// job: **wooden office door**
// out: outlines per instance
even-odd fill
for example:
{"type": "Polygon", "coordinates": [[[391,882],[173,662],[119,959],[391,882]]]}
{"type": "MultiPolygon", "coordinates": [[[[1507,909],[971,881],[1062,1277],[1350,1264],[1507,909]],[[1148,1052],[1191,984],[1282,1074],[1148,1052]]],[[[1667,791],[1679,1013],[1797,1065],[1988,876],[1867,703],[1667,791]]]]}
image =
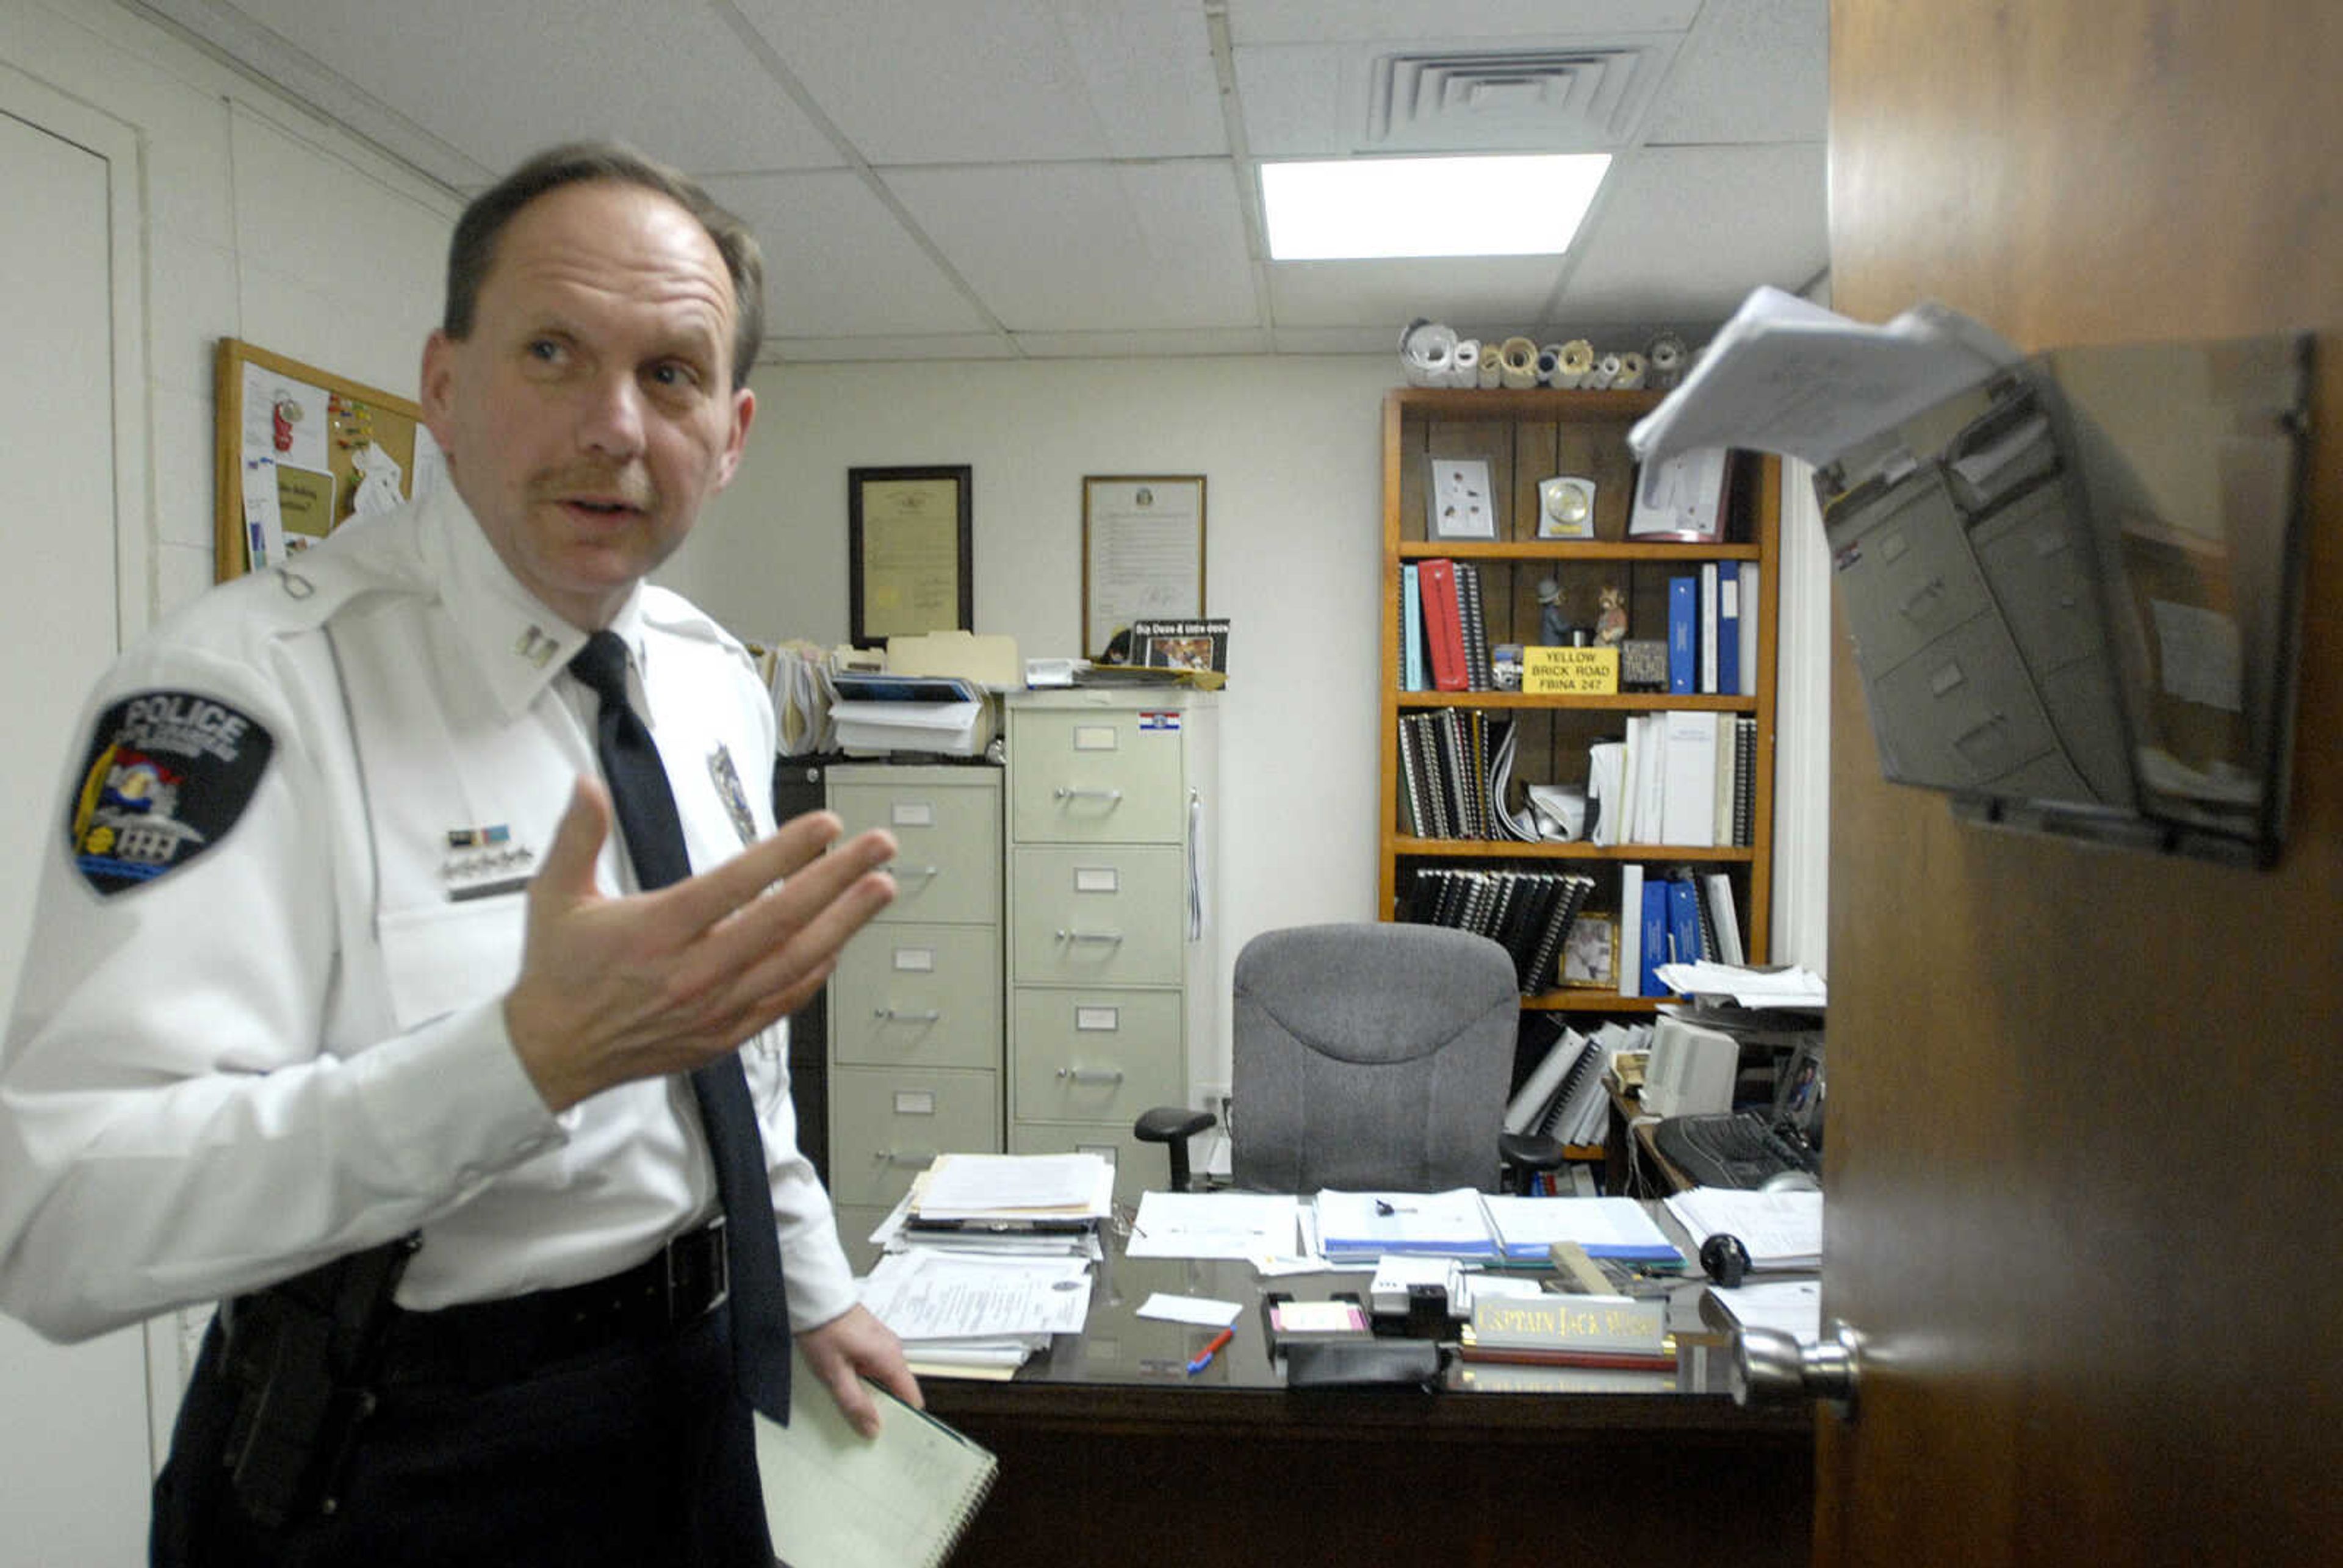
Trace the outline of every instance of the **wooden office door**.
{"type": "Polygon", "coordinates": [[[1815,1514],[1817,1565],[2343,1563],[2343,1318],[2332,1217],[2343,1192],[2335,1133],[2343,1107],[2343,7],[2289,0],[2037,0],[2001,5],[1835,0],[1829,146],[1834,306],[1875,322],[1926,296],[1979,317],[2023,347],[2320,327],[2311,557],[2288,848],[2273,872],[2233,871],[1955,826],[1941,799],[1882,783],[1841,618],[1833,695],[1830,1154],[1824,1305],[1871,1342],[1856,1419],[1821,1426],[1815,1514]]]}

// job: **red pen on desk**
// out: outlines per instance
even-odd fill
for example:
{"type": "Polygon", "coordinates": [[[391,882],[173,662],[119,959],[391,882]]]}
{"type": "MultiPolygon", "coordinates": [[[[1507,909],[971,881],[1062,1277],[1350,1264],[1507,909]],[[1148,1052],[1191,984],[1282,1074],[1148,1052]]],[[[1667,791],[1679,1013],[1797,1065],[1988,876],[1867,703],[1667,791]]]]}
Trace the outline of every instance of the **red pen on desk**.
{"type": "Polygon", "coordinates": [[[1187,1363],[1187,1372],[1192,1375],[1200,1372],[1208,1366],[1219,1350],[1225,1346],[1232,1337],[1232,1328],[1224,1328],[1211,1341],[1198,1356],[1187,1363]]]}

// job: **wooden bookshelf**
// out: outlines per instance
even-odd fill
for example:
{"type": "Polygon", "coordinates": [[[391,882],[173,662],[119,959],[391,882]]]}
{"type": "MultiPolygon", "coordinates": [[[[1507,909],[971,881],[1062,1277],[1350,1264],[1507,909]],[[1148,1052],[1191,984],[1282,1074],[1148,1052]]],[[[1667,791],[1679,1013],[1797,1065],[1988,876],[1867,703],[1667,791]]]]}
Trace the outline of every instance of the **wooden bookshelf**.
{"type": "MultiPolygon", "coordinates": [[[[1383,505],[1381,589],[1379,916],[1394,919],[1411,876],[1423,867],[1467,865],[1580,870],[1598,879],[1587,909],[1618,915],[1618,866],[1725,870],[1730,877],[1748,962],[1767,960],[1772,890],[1779,474],[1775,459],[1746,459],[1734,487],[1731,520],[1723,543],[1645,542],[1625,537],[1637,469],[1625,440],[1630,427],[1661,400],[1659,392],[1401,388],[1387,394],[1383,407],[1383,505]],[[1410,833],[1401,796],[1398,722],[1402,714],[1448,708],[1485,710],[1516,721],[1515,779],[1523,783],[1584,783],[1588,744],[1615,738],[1627,713],[1708,709],[1755,719],[1751,844],[1741,847],[1546,843],[1429,839],[1410,833]],[[1574,619],[1586,625],[1601,586],[1619,587],[1627,598],[1630,638],[1664,637],[1666,579],[1708,563],[1758,563],[1758,601],[1740,608],[1756,619],[1756,679],[1753,695],[1530,696],[1517,691],[1442,692],[1403,689],[1402,567],[1433,558],[1474,562],[1481,569],[1488,640],[1493,644],[1538,642],[1538,579],[1555,576],[1574,619]],[[1488,462],[1498,511],[1496,540],[1451,541],[1427,538],[1423,485],[1430,459],[1468,457],[1488,462]],[[1538,481],[1562,472],[1595,481],[1594,538],[1584,540],[1537,539],[1538,481]]],[[[1648,1017],[1662,1000],[1558,986],[1523,998],[1525,1010],[1648,1017]]]]}

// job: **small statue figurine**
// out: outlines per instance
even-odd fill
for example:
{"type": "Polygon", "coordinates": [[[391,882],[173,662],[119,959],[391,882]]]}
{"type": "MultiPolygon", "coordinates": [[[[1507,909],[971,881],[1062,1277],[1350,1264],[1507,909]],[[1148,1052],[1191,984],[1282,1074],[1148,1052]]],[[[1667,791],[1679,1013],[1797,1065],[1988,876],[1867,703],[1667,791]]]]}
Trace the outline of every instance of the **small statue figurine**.
{"type": "Polygon", "coordinates": [[[1624,641],[1627,631],[1627,617],[1623,590],[1614,586],[1605,586],[1600,591],[1600,607],[1596,623],[1595,646],[1616,646],[1624,641]]]}
{"type": "Polygon", "coordinates": [[[1538,581],[1535,589],[1536,598],[1541,607],[1539,641],[1543,646],[1556,647],[1571,646],[1573,640],[1573,628],[1569,623],[1564,607],[1563,587],[1555,578],[1548,577],[1538,581]]]}

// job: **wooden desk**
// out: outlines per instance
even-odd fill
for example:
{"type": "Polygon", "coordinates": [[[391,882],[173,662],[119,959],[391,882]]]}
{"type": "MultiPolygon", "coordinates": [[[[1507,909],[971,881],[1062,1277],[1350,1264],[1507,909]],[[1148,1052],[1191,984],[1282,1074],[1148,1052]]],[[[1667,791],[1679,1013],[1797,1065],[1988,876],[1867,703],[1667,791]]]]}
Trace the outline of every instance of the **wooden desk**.
{"type": "Polygon", "coordinates": [[[1809,1558],[1813,1436],[1808,1409],[1743,1410],[1723,1390],[1729,1359],[1722,1339],[1699,1324],[1696,1282],[1679,1286],[1670,1312],[1684,1348],[1677,1374],[1561,1372],[1545,1392],[1467,1392],[1452,1367],[1449,1389],[1286,1392],[1268,1356],[1258,1303],[1268,1288],[1303,1297],[1365,1287],[1360,1273],[1257,1282],[1248,1264],[1111,1258],[1101,1272],[1086,1334],[1062,1337],[1011,1382],[931,1380],[924,1385],[930,1408],[1001,1454],[1002,1475],[955,1564],[1270,1566],[1386,1561],[1394,1552],[1437,1553],[1443,1567],[1549,1561],[1805,1565],[1809,1558]],[[1196,1377],[1182,1369],[1211,1336],[1205,1330],[1135,1317],[1135,1307],[1156,1291],[1243,1302],[1232,1342],[1196,1377]]]}

